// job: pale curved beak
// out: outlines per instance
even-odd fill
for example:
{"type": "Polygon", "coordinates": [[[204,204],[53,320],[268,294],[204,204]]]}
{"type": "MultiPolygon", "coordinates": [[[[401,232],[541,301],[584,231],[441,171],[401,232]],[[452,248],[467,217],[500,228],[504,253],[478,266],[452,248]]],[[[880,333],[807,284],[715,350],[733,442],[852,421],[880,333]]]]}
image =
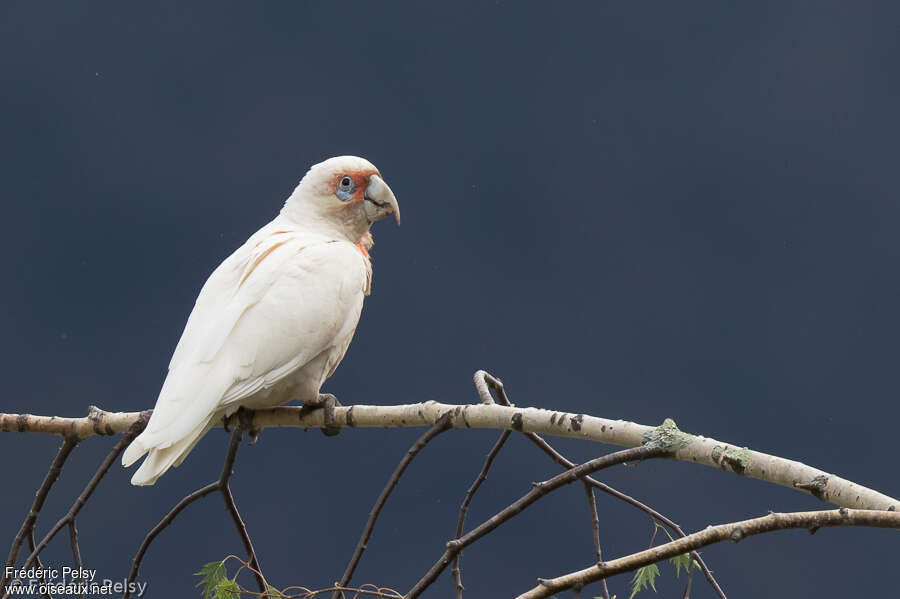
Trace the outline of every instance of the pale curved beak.
{"type": "Polygon", "coordinates": [[[397,200],[389,186],[377,175],[373,173],[370,177],[369,183],[366,189],[364,199],[363,206],[366,216],[371,223],[384,218],[392,212],[399,227],[401,220],[399,206],[397,200]]]}

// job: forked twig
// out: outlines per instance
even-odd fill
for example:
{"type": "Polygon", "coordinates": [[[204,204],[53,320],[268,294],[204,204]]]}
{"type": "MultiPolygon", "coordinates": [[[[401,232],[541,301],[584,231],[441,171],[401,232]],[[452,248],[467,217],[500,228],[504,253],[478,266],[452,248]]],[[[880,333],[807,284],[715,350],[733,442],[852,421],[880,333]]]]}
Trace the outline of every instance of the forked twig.
{"type": "MultiPolygon", "coordinates": [[[[628,495],[617,490],[610,486],[591,477],[585,477],[584,482],[639,509],[647,514],[652,518],[666,525],[680,537],[687,536],[678,524],[652,508],[628,495]]],[[[506,394],[502,381],[483,370],[475,372],[475,383],[478,394],[483,402],[488,403],[492,400],[489,388],[494,389],[498,396],[498,403],[505,406],[513,406],[506,394]]],[[[544,439],[536,433],[523,433],[526,437],[555,461],[566,469],[575,468],[575,463],[570,461],[557,451],[544,439]]],[[[697,551],[691,551],[691,557],[697,562],[710,585],[721,599],[728,599],[705,562],[697,551]]]]}
{"type": "MultiPolygon", "coordinates": [[[[143,430],[149,417],[149,412],[145,412],[129,429],[116,444],[98,468],[88,483],[67,512],[51,529],[38,544],[25,561],[21,569],[26,570],[34,563],[40,553],[60,530],[74,520],[102,479],[127,445],[143,430]]],[[[7,587],[3,599],[9,597],[10,593],[7,587]]],[[[49,491],[49,484],[46,490],[49,491]]]]}
{"type": "Polygon", "coordinates": [[[79,441],[77,437],[67,436],[52,462],[44,479],[36,494],[31,507],[16,536],[13,541],[0,584],[0,594],[5,592],[11,577],[5,574],[10,568],[14,568],[21,546],[25,539],[30,537],[32,547],[30,551],[34,552],[34,528],[37,519],[51,488],[58,478],[66,460],[79,441]]]}
{"type": "Polygon", "coordinates": [[[267,591],[267,584],[262,574],[258,559],[245,525],[239,513],[231,491],[229,482],[232,474],[237,451],[243,435],[243,425],[237,424],[232,433],[228,452],[218,486],[228,510],[231,515],[248,555],[248,561],[259,586],[261,594],[267,591]]]}
{"type": "Polygon", "coordinates": [[[445,551],[432,567],[414,586],[406,595],[406,599],[414,599],[430,586],[451,562],[457,553],[515,516],[544,496],[593,472],[627,462],[636,462],[646,459],[664,457],[672,453],[656,444],[623,450],[594,459],[561,473],[546,481],[533,483],[530,491],[462,537],[447,542],[445,551]]]}
{"type": "Polygon", "coordinates": [[[135,581],[142,561],[151,543],[165,528],[169,526],[185,507],[215,491],[220,491],[241,538],[248,556],[248,568],[253,574],[260,589],[260,594],[266,596],[268,587],[264,577],[261,572],[257,557],[245,525],[237,509],[229,484],[233,471],[237,453],[242,437],[244,427],[239,418],[231,435],[227,454],[219,480],[196,490],[179,501],[145,537],[132,561],[132,565],[122,598],[129,599],[135,581]]]}
{"type": "MultiPolygon", "coordinates": [[[[655,520],[665,525],[680,537],[687,536],[679,525],[661,513],[636,499],[611,487],[610,486],[591,477],[585,477],[585,482],[593,487],[617,498],[642,511],[655,520]]],[[[576,465],[566,458],[556,450],[543,438],[535,434],[529,434],[528,437],[543,451],[555,461],[565,468],[571,468],[576,465]]],[[[692,559],[696,560],[710,585],[721,599],[727,599],[727,597],[703,559],[697,551],[692,551],[692,559]]]]}

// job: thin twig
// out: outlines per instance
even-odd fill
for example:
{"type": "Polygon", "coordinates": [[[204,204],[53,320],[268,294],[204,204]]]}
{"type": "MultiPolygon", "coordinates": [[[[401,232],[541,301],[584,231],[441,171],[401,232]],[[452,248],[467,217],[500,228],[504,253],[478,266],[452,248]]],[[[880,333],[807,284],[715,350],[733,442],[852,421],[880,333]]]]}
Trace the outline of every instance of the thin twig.
{"type": "Polygon", "coordinates": [[[881,510],[854,510],[843,508],[834,510],[787,513],[771,513],[767,516],[708,527],[703,530],[652,548],[550,579],[538,579],[539,585],[520,595],[517,599],[545,599],[564,590],[572,588],[577,584],[583,585],[668,559],[718,542],[727,541],[737,542],[745,538],[778,530],[795,529],[815,530],[826,527],[845,526],[861,526],[900,529],[900,512],[881,510]]]}
{"type": "MultiPolygon", "coordinates": [[[[21,569],[27,570],[50,541],[62,528],[74,520],[102,479],[127,445],[145,428],[149,415],[149,411],[143,413],[141,418],[136,421],[116,444],[98,468],[82,492],[76,499],[68,511],[51,529],[38,544],[25,561],[21,569]]],[[[8,587],[2,599],[9,597],[8,587]]]]}
{"type": "Polygon", "coordinates": [[[246,415],[241,411],[233,421],[234,425],[222,471],[218,480],[197,490],[180,500],[144,538],[134,558],[122,599],[129,599],[133,582],[135,581],[142,561],[151,543],[164,529],[170,525],[182,510],[190,504],[217,490],[221,492],[228,511],[231,515],[248,555],[247,567],[251,570],[259,586],[261,595],[267,595],[268,587],[259,565],[258,559],[245,525],[239,513],[229,484],[234,468],[237,452],[241,442],[244,428],[248,426],[246,415]]]}
{"type": "Polygon", "coordinates": [[[248,556],[249,563],[262,593],[267,592],[267,585],[261,571],[257,557],[245,525],[239,513],[230,489],[229,480],[232,474],[237,451],[243,434],[243,424],[237,424],[232,433],[230,445],[219,483],[219,488],[241,538],[248,556]]]}
{"type": "MultiPolygon", "coordinates": [[[[34,529],[29,531],[29,551],[34,551],[36,545],[35,538],[34,529]]],[[[44,566],[38,555],[35,560],[36,565],[39,570],[43,570],[44,566]]],[[[45,591],[44,595],[45,599],[52,599],[52,597],[49,592],[50,591],[45,591]]],[[[14,581],[18,579],[14,579],[14,581]]]]}
{"type": "Polygon", "coordinates": [[[430,586],[451,562],[456,553],[492,531],[519,513],[544,496],[593,472],[627,462],[638,462],[645,459],[657,458],[670,455],[669,451],[657,445],[648,445],[640,447],[623,450],[594,459],[561,473],[546,481],[533,483],[530,491],[462,537],[447,542],[447,547],[444,553],[431,568],[414,586],[405,597],[409,599],[414,599],[430,586]]]}
{"type": "Polygon", "coordinates": [[[141,544],[137,553],[133,559],[132,566],[123,595],[123,599],[129,599],[131,592],[132,584],[135,580],[137,576],[141,562],[149,546],[159,533],[168,526],[187,505],[219,489],[219,482],[217,481],[195,491],[181,500],[145,537],[141,544]]]}
{"type": "MultiPolygon", "coordinates": [[[[75,569],[80,572],[82,569],[82,559],[78,539],[78,534],[76,520],[74,517],[69,521],[68,525],[70,537],[70,543],[75,569]]],[[[78,596],[83,599],[84,595],[84,591],[81,591],[78,596]]]]}
{"type": "MultiPolygon", "coordinates": [[[[585,477],[584,482],[637,508],[649,515],[650,517],[663,523],[682,537],[687,536],[678,524],[652,508],[628,495],[617,490],[610,486],[591,477],[585,477]]],[[[495,390],[498,396],[498,403],[504,406],[513,406],[506,393],[502,381],[483,370],[475,372],[475,385],[482,402],[492,399],[488,387],[495,390]]],[[[569,460],[555,449],[537,433],[523,433],[526,437],[555,461],[566,469],[575,468],[575,463],[569,460]]],[[[692,551],[691,555],[692,559],[696,560],[709,584],[721,599],[727,599],[726,595],[698,551],[692,551]]],[[[607,587],[604,578],[603,587],[607,587]]]]}
{"type": "MultiPolygon", "coordinates": [[[[679,525],[661,513],[636,499],[611,487],[610,486],[591,477],[584,477],[586,483],[633,506],[647,514],[653,519],[663,523],[679,536],[683,538],[686,534],[679,525]]],[[[568,469],[576,465],[566,458],[556,450],[544,439],[536,434],[530,433],[525,435],[538,447],[559,464],[568,469]]],[[[698,552],[694,551],[691,555],[697,562],[710,585],[721,599],[727,599],[726,595],[703,559],[698,552]]]]}
{"type": "MultiPolygon", "coordinates": [[[[347,586],[366,548],[378,517],[389,496],[412,460],[434,437],[449,429],[449,415],[444,415],[410,447],[403,456],[385,485],[372,508],[359,540],[341,578],[337,586],[342,587],[347,586]]],[[[338,590],[332,595],[332,599],[338,599],[338,590]]]]}
{"type": "MultiPolygon", "coordinates": [[[[42,508],[51,488],[58,478],[66,460],[79,441],[78,437],[67,436],[54,458],[42,483],[35,495],[33,503],[13,541],[0,584],[0,593],[4,593],[10,580],[6,573],[9,569],[14,567],[23,541],[31,535],[33,545],[33,533],[37,518],[42,508]]],[[[34,552],[34,546],[30,549],[34,552]]]]}
{"type": "MultiPolygon", "coordinates": [[[[599,517],[596,504],[596,497],[592,486],[588,482],[584,481],[583,482],[589,504],[589,509],[591,518],[592,532],[594,547],[595,563],[602,563],[602,552],[600,544],[599,521],[599,517]]],[[[601,580],[601,585],[602,593],[604,599],[610,599],[609,591],[605,580],[601,580]]]]}
{"type": "Polygon", "coordinates": [[[691,561],[689,561],[687,570],[687,582],[683,594],[682,599],[690,599],[690,594],[692,585],[693,571],[693,565],[691,561]]]}
{"type": "MultiPolygon", "coordinates": [[[[465,495],[464,499],[460,508],[455,537],[455,539],[459,539],[462,535],[465,521],[468,509],[474,495],[485,480],[494,460],[511,433],[511,431],[503,431],[488,454],[481,470],[473,483],[465,495]]],[[[464,588],[462,583],[459,562],[462,556],[461,549],[454,557],[452,567],[452,572],[455,584],[457,599],[462,598],[464,588]]]]}

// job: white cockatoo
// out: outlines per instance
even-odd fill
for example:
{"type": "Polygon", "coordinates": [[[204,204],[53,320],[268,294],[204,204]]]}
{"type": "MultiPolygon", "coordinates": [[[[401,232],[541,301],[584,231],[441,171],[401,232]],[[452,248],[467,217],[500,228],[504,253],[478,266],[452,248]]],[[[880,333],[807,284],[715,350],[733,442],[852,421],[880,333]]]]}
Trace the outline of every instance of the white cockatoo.
{"type": "Polygon", "coordinates": [[[169,467],[179,465],[205,432],[242,407],[253,408],[271,407],[293,399],[326,408],[326,426],[333,415],[334,396],[319,394],[320,388],[345,355],[359,320],[365,294],[369,293],[372,270],[368,252],[373,243],[369,225],[392,213],[400,225],[399,205],[393,193],[372,163],[358,157],[341,155],[316,165],[306,173],[275,219],[260,229],[214,270],[200,292],[169,365],[168,374],[145,430],[128,446],[121,459],[126,468],[147,453],[147,457],[130,481],[136,485],[152,485],[169,467]]]}

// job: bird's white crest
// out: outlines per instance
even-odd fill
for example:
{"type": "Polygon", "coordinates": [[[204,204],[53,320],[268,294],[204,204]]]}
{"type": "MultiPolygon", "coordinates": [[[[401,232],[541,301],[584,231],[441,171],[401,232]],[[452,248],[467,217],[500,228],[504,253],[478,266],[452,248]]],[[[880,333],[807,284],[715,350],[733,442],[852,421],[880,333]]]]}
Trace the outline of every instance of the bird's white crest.
{"type": "Polygon", "coordinates": [[[210,428],[242,406],[254,408],[274,406],[293,399],[316,399],[323,382],[332,374],[346,352],[359,319],[364,296],[368,294],[371,272],[368,250],[372,245],[369,225],[393,212],[399,224],[399,209],[395,197],[371,162],[352,156],[340,156],[317,164],[307,172],[275,219],[254,234],[210,275],[199,295],[169,365],[169,371],[146,429],[128,446],[121,459],[126,467],[149,454],[131,480],[136,485],[153,484],[170,466],[177,466],[210,428]]]}

